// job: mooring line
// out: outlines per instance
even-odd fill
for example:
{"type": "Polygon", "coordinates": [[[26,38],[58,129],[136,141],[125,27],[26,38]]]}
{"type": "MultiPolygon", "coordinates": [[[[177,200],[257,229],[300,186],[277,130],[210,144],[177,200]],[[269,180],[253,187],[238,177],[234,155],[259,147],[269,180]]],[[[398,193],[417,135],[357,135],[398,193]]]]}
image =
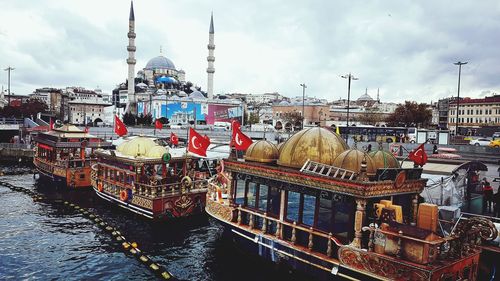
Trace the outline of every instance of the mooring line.
{"type": "Polygon", "coordinates": [[[72,209],[81,214],[106,232],[110,234],[117,243],[121,243],[121,247],[125,253],[129,253],[161,279],[170,280],[179,280],[171,274],[166,268],[153,261],[146,253],[139,249],[137,243],[128,241],[120,231],[107,223],[98,215],[71,202],[60,200],[51,200],[45,196],[34,192],[27,188],[13,185],[11,183],[0,181],[0,185],[8,188],[12,190],[24,193],[32,197],[34,202],[46,202],[63,203],[63,206],[72,209]]]}

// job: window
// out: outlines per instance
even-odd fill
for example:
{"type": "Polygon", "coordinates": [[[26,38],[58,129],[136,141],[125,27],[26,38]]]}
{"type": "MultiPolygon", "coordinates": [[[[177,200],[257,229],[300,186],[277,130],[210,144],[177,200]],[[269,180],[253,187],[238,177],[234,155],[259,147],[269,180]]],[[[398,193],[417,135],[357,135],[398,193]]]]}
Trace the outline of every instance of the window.
{"type": "Polygon", "coordinates": [[[256,204],[257,188],[257,184],[252,182],[249,182],[248,184],[248,188],[245,198],[246,196],[246,204],[247,206],[255,208],[256,204]]]}
{"type": "Polygon", "coordinates": [[[300,198],[300,194],[296,192],[290,191],[288,191],[288,198],[286,214],[286,218],[289,220],[297,222],[299,221],[299,214],[300,198]]]}
{"type": "Polygon", "coordinates": [[[280,213],[280,210],[281,194],[279,189],[275,187],[270,187],[269,191],[268,210],[269,214],[272,216],[278,217],[280,213]]]}
{"type": "Polygon", "coordinates": [[[259,187],[259,196],[258,205],[258,209],[262,211],[267,212],[268,194],[268,186],[266,185],[260,184],[259,187]]]}
{"type": "Polygon", "coordinates": [[[239,205],[243,205],[244,204],[245,186],[245,181],[243,180],[237,180],[236,183],[235,199],[235,203],[239,205]]]}
{"type": "Polygon", "coordinates": [[[302,223],[307,225],[312,226],[314,222],[314,217],[316,205],[316,198],[317,197],[305,194],[303,196],[303,206],[302,223]]]}

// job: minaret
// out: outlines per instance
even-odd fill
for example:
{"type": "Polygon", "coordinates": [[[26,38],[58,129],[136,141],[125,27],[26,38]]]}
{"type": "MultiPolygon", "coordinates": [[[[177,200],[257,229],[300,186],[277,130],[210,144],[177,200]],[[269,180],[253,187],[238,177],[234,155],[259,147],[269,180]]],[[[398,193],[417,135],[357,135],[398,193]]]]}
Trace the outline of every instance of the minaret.
{"type": "Polygon", "coordinates": [[[213,78],[215,70],[214,65],[215,58],[214,55],[215,44],[214,43],[214,31],[213,18],[213,14],[212,12],[209,31],[209,43],[207,47],[209,51],[209,54],[207,58],[208,63],[207,74],[207,80],[208,78],[207,85],[207,90],[208,98],[211,99],[213,98],[213,78]]]}
{"type": "Polygon", "coordinates": [[[133,114],[137,114],[137,104],[135,92],[135,76],[134,78],[135,70],[135,63],[136,65],[135,53],[136,49],[135,42],[136,35],[135,30],[135,21],[133,5],[133,1],[131,1],[129,20],[129,33],[128,31],[129,45],[127,46],[128,56],[127,62],[128,66],[128,97],[127,112],[132,112],[133,114]]]}

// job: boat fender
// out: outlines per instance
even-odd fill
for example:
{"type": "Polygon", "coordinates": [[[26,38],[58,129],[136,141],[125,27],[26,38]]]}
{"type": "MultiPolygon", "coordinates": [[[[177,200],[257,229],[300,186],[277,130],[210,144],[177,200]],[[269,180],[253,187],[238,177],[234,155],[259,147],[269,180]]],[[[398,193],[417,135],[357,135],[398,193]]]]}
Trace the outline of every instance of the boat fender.
{"type": "Polygon", "coordinates": [[[183,177],[181,181],[182,185],[186,188],[189,188],[191,186],[192,182],[191,178],[188,176],[184,176],[186,177],[183,177]]]}
{"type": "Polygon", "coordinates": [[[103,192],[103,186],[102,182],[99,182],[97,186],[97,188],[99,192],[103,192]]]}
{"type": "Polygon", "coordinates": [[[120,192],[120,200],[125,202],[126,201],[128,200],[128,195],[127,191],[123,190],[120,192]]]}

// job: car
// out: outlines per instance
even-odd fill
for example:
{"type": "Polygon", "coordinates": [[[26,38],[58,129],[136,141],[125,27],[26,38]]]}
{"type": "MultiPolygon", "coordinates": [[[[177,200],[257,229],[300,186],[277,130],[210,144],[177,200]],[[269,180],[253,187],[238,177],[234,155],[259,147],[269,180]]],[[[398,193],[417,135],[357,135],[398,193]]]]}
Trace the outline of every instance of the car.
{"type": "Polygon", "coordinates": [[[488,146],[498,148],[500,148],[500,139],[494,139],[496,140],[491,140],[489,144],[488,145],[488,146]]]}
{"type": "Polygon", "coordinates": [[[474,139],[470,140],[469,144],[471,145],[480,146],[485,146],[489,145],[490,141],[490,139],[484,138],[477,138],[479,139],[474,139]]]}

